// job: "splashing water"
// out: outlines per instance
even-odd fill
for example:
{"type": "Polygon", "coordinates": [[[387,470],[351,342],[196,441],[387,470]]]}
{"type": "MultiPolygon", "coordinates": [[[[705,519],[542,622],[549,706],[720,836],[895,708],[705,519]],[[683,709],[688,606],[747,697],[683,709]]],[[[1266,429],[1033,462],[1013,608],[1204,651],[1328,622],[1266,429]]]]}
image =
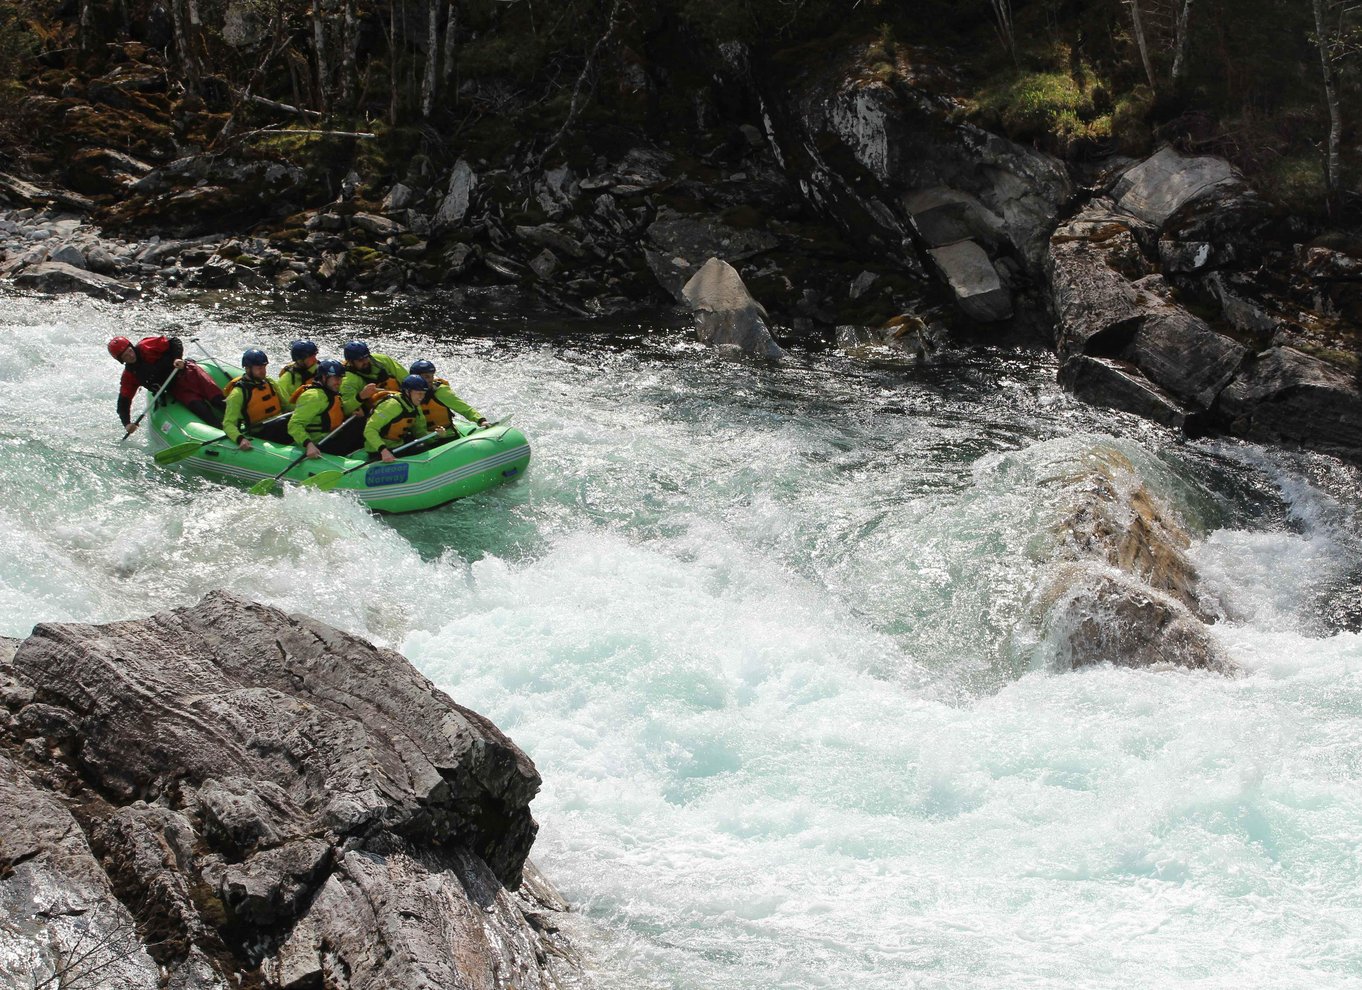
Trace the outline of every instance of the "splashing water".
{"type": "Polygon", "coordinates": [[[23,636],[35,620],[104,621],[192,603],[215,586],[310,614],[399,649],[457,700],[489,715],[534,758],[544,778],[535,859],[581,911],[575,931],[603,985],[620,988],[1362,986],[1362,641],[1330,618],[1358,572],[1356,475],[1332,462],[1231,444],[1180,445],[1153,426],[1078,407],[1057,391],[1048,358],[982,353],[919,370],[808,356],[776,370],[722,362],[660,327],[623,328],[614,340],[566,327],[383,303],[307,311],[164,302],[131,307],[13,297],[0,308],[0,374],[9,396],[0,436],[1,519],[12,547],[0,569],[1,633],[23,636]],[[279,361],[293,336],[314,336],[330,354],[354,335],[403,360],[431,356],[459,393],[493,418],[513,411],[536,453],[520,483],[428,513],[382,519],[344,496],[296,489],[268,498],[151,464],[138,438],[119,446],[108,335],[155,333],[175,322],[224,358],[261,344],[279,361]],[[1034,593],[1054,567],[1055,478],[1099,449],[1116,449],[1193,530],[1192,557],[1229,619],[1213,628],[1241,676],[1100,667],[1060,674],[1038,664],[1023,634],[1034,593]]]}

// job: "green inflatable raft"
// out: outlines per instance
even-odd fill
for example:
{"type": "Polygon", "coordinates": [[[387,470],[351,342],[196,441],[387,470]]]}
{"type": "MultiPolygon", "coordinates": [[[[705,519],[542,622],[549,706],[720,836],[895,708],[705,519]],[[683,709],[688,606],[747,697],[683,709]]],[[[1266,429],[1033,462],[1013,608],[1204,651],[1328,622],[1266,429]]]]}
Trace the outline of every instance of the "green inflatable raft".
{"type": "MultiPolygon", "coordinates": [[[[528,467],[531,447],[518,429],[500,423],[481,430],[472,424],[460,423],[457,436],[440,439],[392,463],[367,460],[362,450],[354,457],[326,455],[316,459],[305,459],[283,475],[282,481],[300,483],[324,473],[338,490],[350,491],[367,505],[381,512],[408,512],[432,508],[519,478],[528,467]],[[336,472],[345,472],[336,482],[336,472]]],[[[177,459],[176,463],[219,477],[254,483],[275,477],[300,455],[300,448],[254,439],[252,451],[242,451],[224,438],[222,431],[204,423],[178,402],[163,402],[150,412],[145,430],[153,452],[189,443],[204,443],[191,455],[177,459]]],[[[222,385],[238,374],[240,370],[203,361],[200,366],[222,385]]]]}

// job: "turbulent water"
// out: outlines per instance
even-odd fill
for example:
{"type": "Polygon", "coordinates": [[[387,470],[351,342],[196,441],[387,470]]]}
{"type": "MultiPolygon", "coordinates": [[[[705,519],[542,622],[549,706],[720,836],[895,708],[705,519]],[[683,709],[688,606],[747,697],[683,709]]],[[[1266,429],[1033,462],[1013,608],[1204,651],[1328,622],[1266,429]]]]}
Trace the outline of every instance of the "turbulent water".
{"type": "Polygon", "coordinates": [[[602,986],[616,988],[1362,987],[1362,641],[1356,633],[1359,549],[1355,474],[1329,461],[1222,443],[1179,444],[1155,427],[1078,407],[1057,390],[1048,358],[981,352],[948,356],[926,370],[817,354],[773,370],[721,362],[665,326],[635,328],[606,337],[547,322],[358,303],[331,312],[263,311],[228,302],[113,308],[85,301],[0,297],[0,374],[5,390],[0,516],[10,549],[0,567],[0,633],[23,636],[36,620],[106,621],[189,604],[216,586],[316,616],[399,649],[459,701],[489,715],[532,756],[543,776],[535,859],[581,912],[573,930],[602,986]],[[119,446],[108,335],[152,333],[174,322],[226,357],[254,343],[281,357],[291,337],[311,334],[329,351],[356,335],[401,358],[432,357],[464,397],[494,419],[512,412],[535,449],[529,474],[517,484],[425,514],[380,518],[344,496],[296,490],[271,498],[154,466],[137,439],[119,446]],[[1057,481],[1113,449],[1193,527],[1193,556],[1224,620],[1213,633],[1243,670],[1236,678],[1177,670],[1053,669],[1034,598],[1056,566],[1057,481]]]}

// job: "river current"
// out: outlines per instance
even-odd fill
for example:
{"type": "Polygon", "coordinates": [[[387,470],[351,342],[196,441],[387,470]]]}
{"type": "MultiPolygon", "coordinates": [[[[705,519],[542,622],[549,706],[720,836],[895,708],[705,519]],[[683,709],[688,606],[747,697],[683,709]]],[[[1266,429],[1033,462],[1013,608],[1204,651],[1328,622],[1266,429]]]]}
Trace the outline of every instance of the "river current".
{"type": "Polygon", "coordinates": [[[1081,406],[1059,391],[1051,357],[984,350],[949,354],[925,369],[833,353],[800,355],[779,369],[724,362],[663,324],[601,334],[580,326],[360,300],[322,311],[259,308],[233,301],[126,305],[0,296],[1,520],[10,548],[0,564],[0,634],[23,637],[38,620],[108,621],[190,604],[217,586],[316,617],[399,650],[458,701],[489,716],[532,756],[543,777],[534,859],[577,909],[572,929],[602,987],[755,990],[770,988],[1362,987],[1362,638],[1358,634],[1358,476],[1331,460],[1221,441],[1181,442],[1153,425],[1081,406]],[[403,361],[430,356],[459,393],[492,419],[512,413],[535,451],[528,475],[515,484],[428,513],[380,518],[345,496],[296,489],[272,498],[153,465],[140,436],[120,446],[108,336],[157,333],[174,325],[226,359],[262,345],[279,364],[294,336],[313,336],[330,354],[354,336],[403,361]],[[1034,598],[1055,566],[1056,480],[1081,469],[1096,451],[1117,451],[1190,525],[1193,558],[1222,615],[1212,633],[1242,670],[1236,677],[1180,670],[1056,669],[1034,598]]]}

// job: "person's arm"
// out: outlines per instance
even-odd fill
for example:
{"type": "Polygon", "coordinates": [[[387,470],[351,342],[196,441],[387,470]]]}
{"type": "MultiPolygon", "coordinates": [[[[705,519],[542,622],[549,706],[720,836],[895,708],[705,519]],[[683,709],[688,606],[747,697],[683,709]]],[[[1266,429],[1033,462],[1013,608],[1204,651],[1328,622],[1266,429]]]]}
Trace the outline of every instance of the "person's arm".
{"type": "Polygon", "coordinates": [[[295,407],[290,397],[291,393],[284,390],[279,382],[272,382],[273,387],[280,402],[281,413],[292,411],[295,407]]]}
{"type": "Polygon", "coordinates": [[[402,410],[400,403],[393,399],[383,400],[366,421],[364,433],[366,452],[370,454],[379,454],[384,450],[388,449],[386,441],[382,436],[382,430],[401,414],[402,410]]]}
{"type": "Polygon", "coordinates": [[[347,371],[342,380],[340,391],[343,412],[348,416],[360,409],[362,403],[359,397],[359,391],[366,383],[356,375],[347,371]]]}
{"type": "Polygon", "coordinates": [[[307,427],[325,408],[328,398],[317,389],[311,389],[302,394],[287,427],[289,435],[298,446],[305,447],[310,440],[307,427]]]}
{"type": "Polygon", "coordinates": [[[125,368],[121,374],[117,404],[117,412],[121,422],[125,428],[129,426],[131,421],[131,405],[137,391],[140,386],[135,376],[130,369],[125,368]]]}
{"type": "Polygon", "coordinates": [[[436,387],[434,397],[445,406],[472,422],[480,423],[485,421],[483,416],[475,409],[456,395],[446,383],[436,387]]]}
{"type": "Polygon", "coordinates": [[[244,401],[245,390],[239,386],[232,389],[226,400],[222,429],[231,443],[239,443],[241,439],[240,426],[244,401]]]}

